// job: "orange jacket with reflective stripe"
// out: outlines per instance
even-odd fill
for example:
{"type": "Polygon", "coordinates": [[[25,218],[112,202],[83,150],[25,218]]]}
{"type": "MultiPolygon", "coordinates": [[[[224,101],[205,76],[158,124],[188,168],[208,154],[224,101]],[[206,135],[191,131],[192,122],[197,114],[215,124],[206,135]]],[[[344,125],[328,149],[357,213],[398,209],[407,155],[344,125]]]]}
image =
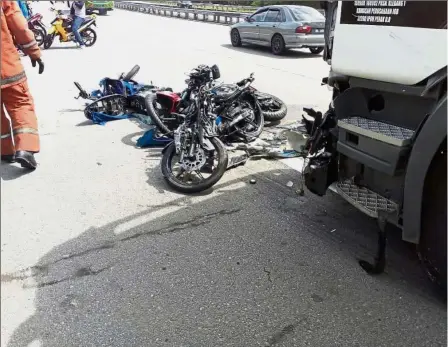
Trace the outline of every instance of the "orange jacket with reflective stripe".
{"type": "Polygon", "coordinates": [[[33,32],[28,28],[28,24],[19,7],[15,1],[1,1],[1,4],[1,61],[1,89],[22,82],[26,77],[24,69],[18,52],[15,43],[21,46],[21,49],[31,58],[35,60],[41,57],[41,53],[34,36],[33,32]]]}

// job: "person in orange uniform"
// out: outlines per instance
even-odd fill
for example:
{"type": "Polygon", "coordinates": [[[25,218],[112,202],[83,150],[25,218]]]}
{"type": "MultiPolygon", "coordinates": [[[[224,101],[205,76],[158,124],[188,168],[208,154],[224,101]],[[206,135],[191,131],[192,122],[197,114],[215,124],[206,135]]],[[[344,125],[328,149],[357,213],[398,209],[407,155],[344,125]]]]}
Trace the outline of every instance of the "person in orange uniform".
{"type": "Polygon", "coordinates": [[[33,98],[30,93],[26,79],[26,75],[15,44],[20,45],[23,52],[30,57],[33,67],[39,65],[39,75],[44,71],[44,65],[41,59],[41,53],[33,33],[28,28],[28,24],[21,11],[16,1],[1,1],[1,105],[1,161],[18,162],[23,168],[34,169],[38,166],[33,154],[39,152],[40,146],[38,130],[33,98]],[[11,120],[11,124],[6,116],[5,109],[11,120]]]}

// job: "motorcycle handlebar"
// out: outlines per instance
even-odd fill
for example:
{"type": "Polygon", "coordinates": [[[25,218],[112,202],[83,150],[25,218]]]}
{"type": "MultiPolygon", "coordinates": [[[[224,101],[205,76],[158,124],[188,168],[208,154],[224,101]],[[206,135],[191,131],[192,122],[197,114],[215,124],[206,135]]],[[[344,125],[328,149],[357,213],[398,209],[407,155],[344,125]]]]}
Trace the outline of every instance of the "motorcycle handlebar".
{"type": "Polygon", "coordinates": [[[253,77],[254,73],[251,73],[249,77],[245,79],[241,80],[241,81],[236,83],[239,87],[243,87],[243,85],[245,89],[246,88],[256,79],[253,77]]]}

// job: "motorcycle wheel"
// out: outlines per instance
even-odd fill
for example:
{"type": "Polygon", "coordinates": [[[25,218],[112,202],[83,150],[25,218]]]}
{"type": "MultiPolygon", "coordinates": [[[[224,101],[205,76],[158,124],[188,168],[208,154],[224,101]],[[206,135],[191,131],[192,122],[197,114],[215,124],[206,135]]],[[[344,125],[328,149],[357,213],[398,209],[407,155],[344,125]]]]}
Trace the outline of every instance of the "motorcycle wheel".
{"type": "Polygon", "coordinates": [[[209,177],[206,178],[202,175],[206,173],[200,170],[204,170],[207,163],[203,165],[200,169],[194,172],[186,172],[186,171],[176,174],[173,171],[173,161],[178,160],[174,142],[171,143],[165,150],[161,162],[162,173],[167,184],[175,190],[187,194],[191,194],[204,191],[215,185],[223,176],[228,166],[228,153],[223,143],[217,138],[209,138],[215,150],[211,153],[215,154],[215,158],[214,163],[217,159],[217,165],[212,167],[212,171],[209,177]],[[194,182],[194,178],[199,179],[199,182],[194,182]]]}
{"type": "Polygon", "coordinates": [[[90,28],[87,28],[81,32],[81,35],[84,43],[86,47],[90,47],[94,45],[95,44],[97,39],[97,35],[95,31],[94,30],[90,28]]]}
{"type": "Polygon", "coordinates": [[[42,30],[42,31],[44,34],[45,37],[47,34],[47,30],[45,26],[41,23],[36,23],[37,28],[41,30],[42,30]]]}
{"type": "Polygon", "coordinates": [[[145,97],[145,106],[147,114],[150,118],[153,124],[157,127],[160,132],[164,135],[170,134],[172,132],[164,123],[160,118],[158,112],[155,107],[157,97],[155,94],[151,94],[145,97]]]}
{"type": "Polygon", "coordinates": [[[49,49],[51,47],[54,40],[54,34],[50,34],[52,35],[47,35],[44,40],[43,48],[45,49],[49,49]]]}
{"type": "Polygon", "coordinates": [[[264,99],[268,98],[272,99],[270,103],[265,105],[261,101],[260,104],[261,110],[265,120],[268,121],[279,121],[283,119],[287,114],[287,107],[285,103],[280,99],[273,95],[265,93],[260,93],[264,99]]]}
{"type": "Polygon", "coordinates": [[[45,40],[45,36],[46,36],[44,32],[40,29],[33,29],[32,31],[34,35],[36,41],[39,47],[40,47],[44,44],[45,40]]]}
{"type": "Polygon", "coordinates": [[[124,81],[128,81],[132,80],[139,71],[140,70],[140,66],[139,65],[135,65],[123,78],[124,81]]]}

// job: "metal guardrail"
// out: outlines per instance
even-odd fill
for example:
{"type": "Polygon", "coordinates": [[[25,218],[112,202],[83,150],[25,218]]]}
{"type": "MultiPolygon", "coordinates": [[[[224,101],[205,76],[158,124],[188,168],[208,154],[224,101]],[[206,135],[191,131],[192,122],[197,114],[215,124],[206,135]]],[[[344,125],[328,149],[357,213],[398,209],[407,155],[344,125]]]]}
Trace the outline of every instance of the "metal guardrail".
{"type": "MultiPolygon", "coordinates": [[[[216,11],[229,12],[236,12],[240,13],[242,12],[247,13],[245,12],[251,13],[256,11],[257,7],[252,6],[234,5],[209,4],[201,3],[193,3],[192,6],[193,9],[206,10],[216,11]]],[[[179,7],[177,2],[175,1],[167,1],[159,5],[166,5],[175,7],[179,7]]]]}
{"type": "MultiPolygon", "coordinates": [[[[253,6],[235,5],[224,5],[213,3],[208,4],[204,3],[193,3],[191,9],[206,10],[212,11],[229,12],[239,13],[250,14],[254,13],[258,8],[253,6]]],[[[174,7],[179,8],[177,1],[163,0],[159,2],[156,0],[152,2],[150,1],[145,1],[150,4],[165,7],[163,6],[174,7]]],[[[325,15],[324,10],[315,8],[322,14],[325,15]]],[[[289,5],[286,2],[285,5],[289,5]]]]}
{"type": "Polygon", "coordinates": [[[244,20],[244,17],[250,13],[244,13],[228,12],[180,8],[164,5],[158,5],[141,2],[131,2],[115,1],[115,8],[132,11],[156,15],[199,21],[217,23],[230,25],[244,20]]]}

